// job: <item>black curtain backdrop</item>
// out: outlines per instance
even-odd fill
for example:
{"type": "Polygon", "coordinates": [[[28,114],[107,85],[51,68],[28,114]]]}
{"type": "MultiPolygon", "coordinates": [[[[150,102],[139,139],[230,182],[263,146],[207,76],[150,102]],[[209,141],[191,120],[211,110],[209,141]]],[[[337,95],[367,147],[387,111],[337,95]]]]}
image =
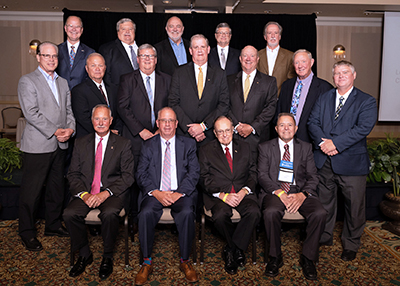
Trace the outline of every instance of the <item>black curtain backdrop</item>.
{"type": "MultiPolygon", "coordinates": [[[[259,50],[265,48],[266,43],[263,37],[263,29],[265,24],[270,21],[277,21],[283,28],[283,32],[280,46],[289,50],[294,51],[298,49],[306,49],[313,54],[314,59],[316,59],[316,14],[306,15],[293,15],[283,14],[275,15],[253,14],[215,14],[193,13],[191,14],[181,14],[177,15],[182,21],[185,27],[183,38],[189,39],[193,34],[203,34],[208,38],[211,47],[217,46],[214,34],[216,26],[222,22],[227,22],[230,26],[232,30],[232,37],[230,46],[239,49],[241,49],[247,45],[251,45],[259,50]]],[[[165,27],[167,20],[174,14],[156,13],[127,13],[105,12],[71,11],[73,10],[63,9],[65,22],[66,18],[73,15],[81,18],[83,22],[84,30],[81,41],[97,51],[101,45],[117,38],[116,23],[122,18],[130,18],[136,23],[136,43],[139,45],[146,43],[154,45],[167,37],[165,27]]],[[[316,75],[316,62],[313,67],[313,70],[316,75]]],[[[64,37],[66,41],[66,35],[64,37]]]]}

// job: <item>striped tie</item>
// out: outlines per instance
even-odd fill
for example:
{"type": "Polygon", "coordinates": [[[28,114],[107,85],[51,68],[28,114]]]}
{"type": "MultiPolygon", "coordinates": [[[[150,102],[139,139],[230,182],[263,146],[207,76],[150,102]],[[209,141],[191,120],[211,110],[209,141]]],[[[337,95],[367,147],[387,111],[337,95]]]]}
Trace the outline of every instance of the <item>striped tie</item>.
{"type": "Polygon", "coordinates": [[[70,58],[70,68],[72,68],[74,61],[74,60],[76,53],[74,49],[76,47],[72,46],[71,45],[70,58]]]}
{"type": "MultiPolygon", "coordinates": [[[[290,161],[289,145],[285,143],[284,147],[285,151],[283,156],[283,160],[286,161],[290,162],[290,161]]],[[[290,190],[290,183],[284,182],[282,182],[281,185],[282,190],[284,190],[287,194],[290,190]]]]}
{"type": "Polygon", "coordinates": [[[335,113],[335,121],[339,116],[339,115],[343,107],[343,105],[344,97],[342,96],[340,96],[339,101],[339,103],[335,113]]]}
{"type": "Polygon", "coordinates": [[[171,191],[171,167],[170,142],[166,141],[166,147],[165,151],[163,168],[162,179],[162,191],[171,191]]]}

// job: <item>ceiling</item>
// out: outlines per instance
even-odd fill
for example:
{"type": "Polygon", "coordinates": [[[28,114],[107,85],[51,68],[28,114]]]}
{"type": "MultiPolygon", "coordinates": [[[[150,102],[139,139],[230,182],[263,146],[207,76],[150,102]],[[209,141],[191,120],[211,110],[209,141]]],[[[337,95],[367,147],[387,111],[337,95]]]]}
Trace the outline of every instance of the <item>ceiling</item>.
{"type": "Polygon", "coordinates": [[[315,13],[319,16],[362,17],[381,17],[381,11],[400,11],[400,0],[263,0],[249,0],[169,0],[171,4],[165,4],[163,0],[35,0],[0,0],[0,11],[40,11],[50,12],[62,11],[63,7],[70,10],[93,11],[126,12],[141,12],[150,11],[162,13],[169,9],[177,9],[187,12],[193,11],[200,12],[215,12],[224,13],[227,7],[233,10],[233,13],[251,13],[290,14],[308,14],[315,13]],[[375,11],[379,13],[366,13],[366,11],[375,11]]]}

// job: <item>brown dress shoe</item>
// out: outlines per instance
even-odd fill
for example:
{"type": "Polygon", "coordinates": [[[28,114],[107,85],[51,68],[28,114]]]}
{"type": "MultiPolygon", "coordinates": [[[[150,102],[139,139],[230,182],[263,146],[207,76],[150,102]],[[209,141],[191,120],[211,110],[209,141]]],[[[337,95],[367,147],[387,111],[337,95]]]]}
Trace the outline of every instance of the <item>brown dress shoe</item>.
{"type": "Polygon", "coordinates": [[[151,274],[153,270],[153,266],[148,264],[143,263],[139,271],[135,278],[135,285],[142,285],[146,283],[149,275],[151,274]]]}
{"type": "Polygon", "coordinates": [[[181,263],[179,268],[180,268],[181,271],[184,272],[187,281],[193,283],[199,281],[198,276],[194,268],[190,262],[188,261],[181,263]]]}

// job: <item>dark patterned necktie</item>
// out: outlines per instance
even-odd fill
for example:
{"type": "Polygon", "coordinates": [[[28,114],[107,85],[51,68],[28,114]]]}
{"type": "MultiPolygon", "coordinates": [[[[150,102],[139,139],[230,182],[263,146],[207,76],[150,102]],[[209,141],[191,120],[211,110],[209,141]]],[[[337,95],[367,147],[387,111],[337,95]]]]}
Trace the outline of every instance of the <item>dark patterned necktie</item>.
{"type": "Polygon", "coordinates": [[[344,97],[342,96],[340,96],[339,101],[339,103],[335,113],[335,121],[339,116],[339,115],[343,107],[343,105],[344,97]]]}
{"type": "MultiPolygon", "coordinates": [[[[285,143],[284,147],[285,151],[283,156],[283,160],[286,161],[290,162],[290,161],[289,145],[285,143]]],[[[282,182],[281,185],[282,190],[284,190],[287,194],[290,190],[290,183],[284,182],[282,182]]]]}

